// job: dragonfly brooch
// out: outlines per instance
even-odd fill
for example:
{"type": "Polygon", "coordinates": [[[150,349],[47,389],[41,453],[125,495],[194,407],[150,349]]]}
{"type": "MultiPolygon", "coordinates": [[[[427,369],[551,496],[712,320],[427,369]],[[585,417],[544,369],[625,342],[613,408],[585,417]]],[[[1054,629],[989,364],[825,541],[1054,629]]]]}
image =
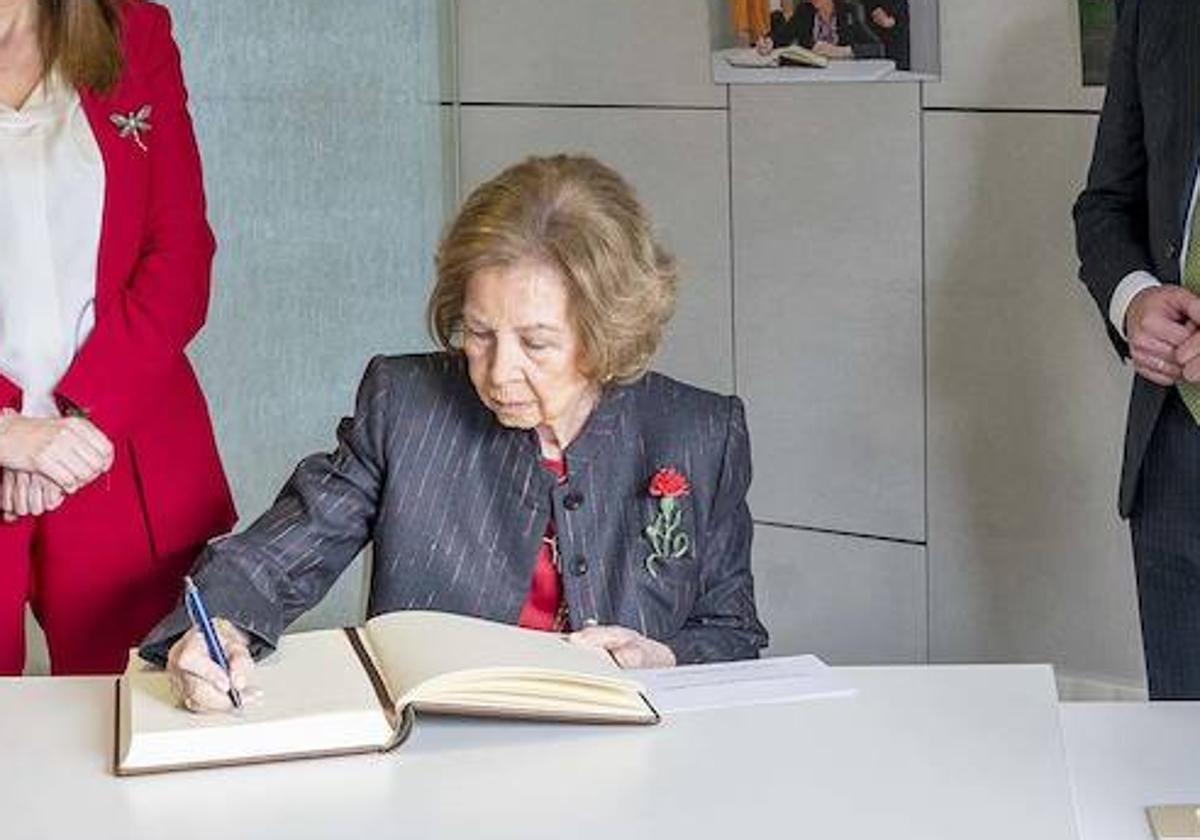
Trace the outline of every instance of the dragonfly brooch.
{"type": "Polygon", "coordinates": [[[148,151],[142,137],[143,132],[149,132],[152,128],[149,118],[153,107],[147,103],[135,111],[131,111],[127,114],[116,113],[110,114],[110,120],[120,130],[119,137],[124,138],[132,138],[139,148],[143,151],[148,151]]]}

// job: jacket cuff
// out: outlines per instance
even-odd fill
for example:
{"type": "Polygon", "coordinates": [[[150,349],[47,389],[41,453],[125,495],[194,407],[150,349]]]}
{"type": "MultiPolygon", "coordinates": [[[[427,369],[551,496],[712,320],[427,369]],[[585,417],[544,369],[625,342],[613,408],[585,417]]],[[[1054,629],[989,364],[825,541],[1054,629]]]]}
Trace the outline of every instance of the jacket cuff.
{"type": "Polygon", "coordinates": [[[687,627],[670,639],[659,640],[674,652],[677,665],[682,665],[759,658],[759,644],[725,628],[707,627],[687,627]]]}
{"type": "MultiPolygon", "coordinates": [[[[209,582],[201,569],[194,577],[197,588],[201,590],[206,606],[213,618],[224,618],[248,636],[250,653],[256,661],[273,652],[283,631],[280,608],[247,582],[223,580],[218,576],[209,582]]],[[[146,636],[138,651],[141,658],[154,664],[165,666],[170,648],[192,625],[185,607],[181,603],[146,636]]]]}

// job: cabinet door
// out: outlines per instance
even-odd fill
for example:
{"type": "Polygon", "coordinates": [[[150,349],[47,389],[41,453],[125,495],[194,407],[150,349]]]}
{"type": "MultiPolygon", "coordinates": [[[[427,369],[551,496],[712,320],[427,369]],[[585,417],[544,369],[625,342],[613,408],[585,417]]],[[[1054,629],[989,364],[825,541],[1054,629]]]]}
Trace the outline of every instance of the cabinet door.
{"type": "Polygon", "coordinates": [[[1049,661],[1068,671],[1138,681],[1142,670],[1129,536],[1115,509],[1129,379],[1107,339],[1099,311],[1077,277],[1071,210],[1089,160],[1097,120],[1087,115],[987,114],[927,114],[927,316],[929,415],[929,552],[931,575],[931,655],[933,659],[1049,661]]]}
{"type": "Polygon", "coordinates": [[[692,0],[458,0],[459,61],[461,98],[464,103],[494,103],[725,106],[725,91],[711,80],[709,8],[714,3],[692,0]]]}
{"type": "Polygon", "coordinates": [[[926,661],[926,592],[925,551],[923,546],[760,525],[756,528],[753,561],[757,605],[771,638],[770,655],[815,653],[828,662],[840,664],[912,663],[926,661]]]}
{"type": "Polygon", "coordinates": [[[922,368],[920,126],[918,87],[912,83],[734,87],[731,99],[737,384],[746,401],[756,469],[750,504],[758,520],[917,541],[924,540],[924,400],[922,368]]]}

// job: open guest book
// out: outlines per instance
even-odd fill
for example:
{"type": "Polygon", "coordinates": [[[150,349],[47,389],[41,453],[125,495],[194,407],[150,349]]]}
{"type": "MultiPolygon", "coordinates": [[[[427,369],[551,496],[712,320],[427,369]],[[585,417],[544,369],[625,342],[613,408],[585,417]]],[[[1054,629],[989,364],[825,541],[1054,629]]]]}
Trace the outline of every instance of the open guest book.
{"type": "Polygon", "coordinates": [[[171,692],[166,673],[131,653],[127,670],[117,681],[115,773],[124,775],[319,756],[390,750],[404,742],[414,723],[414,712],[591,723],[655,724],[660,718],[647,699],[642,685],[622,672],[606,652],[574,645],[560,635],[444,613],[405,611],[375,617],[360,628],[312,631],[282,636],[277,650],[254,668],[243,709],[227,713],[195,714],[180,707],[171,692]]]}
{"type": "Polygon", "coordinates": [[[828,67],[830,62],[828,58],[809,49],[796,45],[773,50],[764,54],[753,48],[731,48],[723,51],[724,59],[731,67],[760,68],[786,66],[799,66],[819,68],[828,67]]]}

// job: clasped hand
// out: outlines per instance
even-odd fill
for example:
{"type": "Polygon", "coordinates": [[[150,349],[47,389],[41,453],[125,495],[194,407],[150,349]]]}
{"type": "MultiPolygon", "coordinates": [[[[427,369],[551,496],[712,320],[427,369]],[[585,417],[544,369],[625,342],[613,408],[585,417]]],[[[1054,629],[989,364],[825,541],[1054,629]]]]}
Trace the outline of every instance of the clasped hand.
{"type": "Polygon", "coordinates": [[[67,496],[81,489],[112,468],[115,448],[105,435],[86,419],[76,417],[60,418],[25,417],[7,409],[0,417],[0,512],[7,523],[23,516],[37,516],[60,507],[67,496]]]}

